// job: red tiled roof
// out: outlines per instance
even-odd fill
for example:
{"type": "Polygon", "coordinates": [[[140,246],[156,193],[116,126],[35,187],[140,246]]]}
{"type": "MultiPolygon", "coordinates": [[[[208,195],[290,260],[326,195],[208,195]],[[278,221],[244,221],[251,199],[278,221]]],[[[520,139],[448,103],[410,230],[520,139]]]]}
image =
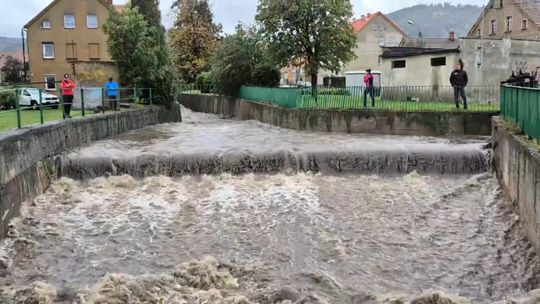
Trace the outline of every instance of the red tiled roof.
{"type": "Polygon", "coordinates": [[[377,17],[380,16],[387,20],[393,27],[405,37],[407,37],[407,34],[395,23],[385,15],[380,12],[376,12],[372,14],[369,13],[363,18],[355,20],[352,23],[353,28],[355,32],[359,32],[363,30],[369,23],[377,17]]]}
{"type": "Polygon", "coordinates": [[[114,9],[115,7],[116,12],[120,13],[124,12],[122,11],[128,6],[126,5],[114,5],[114,9]]]}
{"type": "Polygon", "coordinates": [[[369,14],[363,18],[353,21],[352,25],[356,33],[362,30],[377,16],[381,15],[383,13],[379,12],[377,12],[373,14],[369,14]]]}

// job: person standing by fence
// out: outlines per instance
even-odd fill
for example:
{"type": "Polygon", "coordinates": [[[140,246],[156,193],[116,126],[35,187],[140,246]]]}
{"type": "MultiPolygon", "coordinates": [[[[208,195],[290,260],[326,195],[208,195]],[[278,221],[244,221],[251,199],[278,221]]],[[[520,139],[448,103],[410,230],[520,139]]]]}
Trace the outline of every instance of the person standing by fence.
{"type": "Polygon", "coordinates": [[[68,74],[65,74],[61,84],[63,98],[64,108],[64,118],[71,118],[70,112],[71,112],[72,107],[74,99],[74,91],[76,87],[76,85],[73,80],[71,80],[68,74]]]}
{"type": "Polygon", "coordinates": [[[374,87],[374,77],[372,73],[371,74],[371,69],[367,69],[366,72],[367,72],[365,76],[364,75],[364,80],[365,88],[363,96],[363,105],[365,109],[367,106],[367,95],[369,94],[370,97],[372,101],[372,106],[375,107],[375,99],[374,94],[375,96],[374,87]]]}
{"type": "Polygon", "coordinates": [[[116,81],[111,77],[105,86],[106,91],[109,103],[109,107],[111,110],[118,111],[119,109],[118,105],[119,85],[117,81],[116,81]]]}
{"type": "Polygon", "coordinates": [[[466,111],[468,107],[467,103],[467,99],[465,89],[468,83],[468,77],[467,73],[464,69],[464,63],[460,58],[457,64],[456,63],[455,69],[452,73],[450,77],[450,82],[454,90],[454,96],[457,109],[460,109],[460,104],[459,99],[461,95],[463,102],[464,108],[466,111]]]}

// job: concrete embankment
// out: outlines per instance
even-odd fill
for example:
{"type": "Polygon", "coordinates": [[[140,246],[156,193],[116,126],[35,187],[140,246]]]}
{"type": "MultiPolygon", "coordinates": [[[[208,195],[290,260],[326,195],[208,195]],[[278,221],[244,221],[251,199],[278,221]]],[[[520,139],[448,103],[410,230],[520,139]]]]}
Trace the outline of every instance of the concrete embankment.
{"type": "Polygon", "coordinates": [[[177,105],[170,110],[158,107],[152,106],[141,109],[103,115],[95,115],[80,119],[60,121],[40,126],[0,133],[0,239],[7,233],[7,226],[10,219],[18,215],[21,202],[29,200],[42,193],[57,174],[56,170],[59,159],[55,157],[64,151],[89,142],[109,137],[113,135],[155,124],[166,122],[181,121],[180,109],[177,105]]]}
{"type": "Polygon", "coordinates": [[[497,113],[471,112],[430,112],[426,111],[416,112],[383,111],[343,110],[313,110],[285,108],[246,100],[214,95],[191,95],[187,94],[181,96],[180,101],[184,106],[198,112],[211,113],[242,120],[256,120],[276,126],[290,129],[329,132],[362,133],[371,134],[435,136],[491,135],[491,118],[497,113]]]}
{"type": "Polygon", "coordinates": [[[521,221],[531,242],[540,250],[540,151],[538,146],[531,141],[511,124],[506,122],[500,117],[493,118],[493,128],[494,166],[498,177],[504,189],[506,194],[517,206],[521,221]]]}

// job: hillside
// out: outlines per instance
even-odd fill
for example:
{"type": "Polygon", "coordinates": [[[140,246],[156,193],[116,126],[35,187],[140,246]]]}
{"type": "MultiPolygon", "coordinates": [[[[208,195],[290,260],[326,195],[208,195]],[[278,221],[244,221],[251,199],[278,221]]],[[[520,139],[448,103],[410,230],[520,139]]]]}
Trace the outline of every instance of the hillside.
{"type": "Polygon", "coordinates": [[[0,37],[0,53],[22,52],[22,43],[20,38],[16,38],[0,37]]]}
{"type": "Polygon", "coordinates": [[[417,37],[418,29],[414,26],[407,23],[411,19],[422,31],[424,37],[434,38],[443,37],[447,37],[449,32],[453,30],[456,32],[457,37],[462,37],[467,35],[470,29],[482,12],[482,7],[470,5],[459,5],[455,6],[447,3],[446,4],[430,5],[418,5],[402,9],[392,13],[388,14],[388,17],[398,24],[411,37],[417,37]]]}

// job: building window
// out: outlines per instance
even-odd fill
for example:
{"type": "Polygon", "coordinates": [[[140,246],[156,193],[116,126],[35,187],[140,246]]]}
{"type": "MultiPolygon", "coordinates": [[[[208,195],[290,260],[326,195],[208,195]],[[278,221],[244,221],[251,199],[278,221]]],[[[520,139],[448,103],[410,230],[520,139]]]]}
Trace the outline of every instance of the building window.
{"type": "Polygon", "coordinates": [[[73,14],[67,14],[65,15],[64,16],[64,27],[67,29],[74,29],[76,28],[76,24],[75,17],[73,14]]]}
{"type": "Polygon", "coordinates": [[[505,24],[506,26],[506,32],[511,32],[512,30],[512,18],[513,20],[512,16],[508,16],[507,15],[505,24]]]}
{"type": "Polygon", "coordinates": [[[66,59],[77,59],[77,47],[76,43],[66,43],[66,50],[65,48],[66,54],[66,59]]]}
{"type": "Polygon", "coordinates": [[[97,29],[98,27],[98,20],[97,15],[87,15],[87,28],[92,29],[97,29]]]}
{"type": "Polygon", "coordinates": [[[97,43],[89,43],[89,59],[94,60],[99,60],[100,58],[100,53],[99,44],[97,43]]]}
{"type": "Polygon", "coordinates": [[[478,37],[482,37],[482,32],[481,28],[478,28],[477,31],[477,35],[478,37]]]}
{"type": "Polygon", "coordinates": [[[55,58],[55,54],[54,45],[52,42],[44,42],[43,44],[42,42],[43,55],[43,59],[53,59],[55,58]]]}
{"type": "Polygon", "coordinates": [[[56,90],[56,79],[55,75],[45,75],[45,89],[48,90],[56,90]]]}
{"type": "Polygon", "coordinates": [[[42,24],[41,28],[44,29],[51,29],[51,22],[48,20],[44,20],[42,23],[42,24]]]}
{"type": "Polygon", "coordinates": [[[438,66],[446,66],[446,57],[437,57],[435,58],[431,58],[431,66],[435,67],[438,66]]]}
{"type": "Polygon", "coordinates": [[[404,60],[396,60],[392,61],[392,69],[406,68],[406,61],[404,60]]]}
{"type": "Polygon", "coordinates": [[[391,39],[391,45],[392,47],[396,47],[398,46],[397,39],[394,35],[391,39]]]}
{"type": "Polygon", "coordinates": [[[490,35],[496,35],[496,19],[492,19],[490,22],[490,35]]]}
{"type": "Polygon", "coordinates": [[[523,30],[527,30],[528,28],[528,21],[527,19],[523,19],[522,21],[522,25],[521,29],[523,30]]]}
{"type": "Polygon", "coordinates": [[[379,46],[383,47],[385,44],[385,37],[380,37],[379,36],[378,41],[379,46]]]}

